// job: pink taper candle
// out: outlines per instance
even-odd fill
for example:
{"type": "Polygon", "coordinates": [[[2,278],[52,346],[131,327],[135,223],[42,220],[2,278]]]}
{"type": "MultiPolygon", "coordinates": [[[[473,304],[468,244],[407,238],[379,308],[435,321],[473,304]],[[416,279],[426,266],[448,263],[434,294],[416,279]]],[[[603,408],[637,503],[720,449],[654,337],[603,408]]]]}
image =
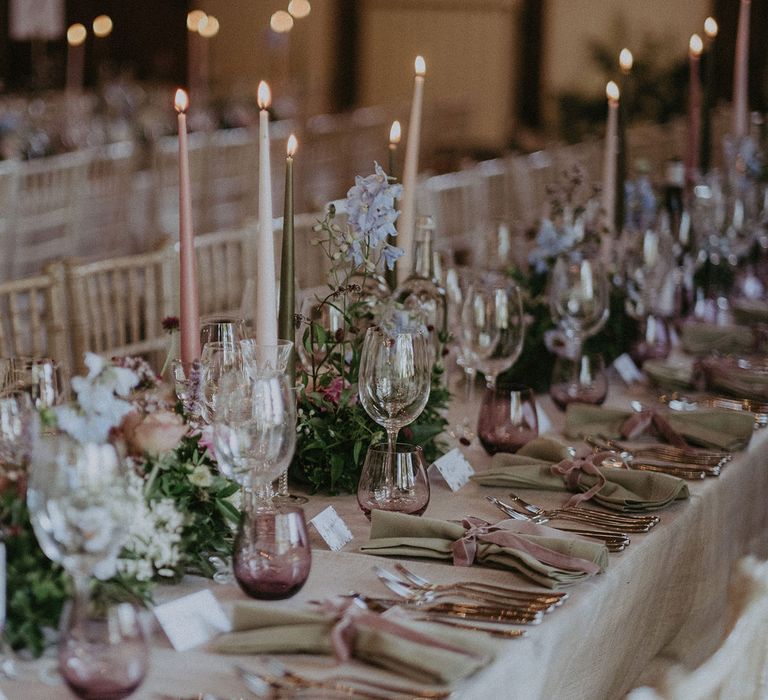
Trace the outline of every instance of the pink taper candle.
{"type": "Polygon", "coordinates": [[[188,155],[186,116],[189,101],[186,91],[178,89],[175,96],[175,105],[178,121],[179,155],[179,230],[180,252],[180,325],[181,359],[184,366],[188,367],[200,357],[200,326],[198,289],[196,275],[196,260],[192,222],[191,194],[188,155]]]}
{"type": "Polygon", "coordinates": [[[610,228],[614,228],[618,142],[618,123],[619,89],[615,81],[609,81],[606,87],[606,94],[608,101],[608,112],[604,153],[602,202],[607,224],[610,228]]]}
{"type": "Polygon", "coordinates": [[[688,145],[686,157],[686,177],[689,185],[694,182],[699,165],[699,161],[701,126],[701,114],[702,92],[700,74],[700,59],[703,49],[703,40],[696,34],[692,34],[689,44],[689,80],[688,103],[688,145]]]}
{"type": "Polygon", "coordinates": [[[269,117],[268,108],[271,102],[271,93],[267,82],[261,81],[258,87],[257,99],[260,110],[259,149],[259,220],[257,243],[257,272],[255,334],[258,343],[264,345],[277,345],[277,306],[272,201],[270,155],[269,117]]]}
{"type": "Polygon", "coordinates": [[[748,61],[751,0],[741,0],[737,34],[734,67],[733,108],[733,134],[738,138],[746,136],[748,132],[748,61]]]}
{"type": "Polygon", "coordinates": [[[418,172],[418,165],[423,102],[423,95],[426,67],[425,61],[422,56],[416,56],[415,65],[414,91],[408,128],[405,158],[402,181],[403,187],[402,209],[397,226],[398,232],[396,245],[404,250],[404,255],[398,263],[398,272],[403,280],[409,273],[413,258],[413,231],[415,224],[415,200],[418,172]]]}

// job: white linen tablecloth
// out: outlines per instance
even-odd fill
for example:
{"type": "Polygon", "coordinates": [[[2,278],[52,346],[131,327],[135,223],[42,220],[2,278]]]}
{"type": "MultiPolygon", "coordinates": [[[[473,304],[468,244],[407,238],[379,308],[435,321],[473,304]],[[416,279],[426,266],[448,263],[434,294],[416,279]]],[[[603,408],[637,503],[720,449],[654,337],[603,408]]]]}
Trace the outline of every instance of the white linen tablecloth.
{"type": "MultiPolygon", "coordinates": [[[[485,700],[508,698],[566,700],[619,698],[638,684],[651,683],[670,663],[698,664],[717,647],[727,621],[728,583],[734,561],[749,552],[765,558],[768,553],[768,431],[756,433],[748,450],[724,468],[721,477],[690,483],[691,498],[660,511],[661,523],[648,534],[632,535],[632,545],[623,553],[611,554],[608,572],[570,589],[570,599],[520,640],[500,640],[496,662],[456,687],[454,698],[485,700]]],[[[370,569],[376,563],[391,567],[393,561],[357,553],[358,548],[368,537],[369,525],[353,498],[313,496],[305,507],[308,519],[332,504],[352,529],[355,538],[339,553],[330,552],[313,530],[313,567],[305,587],[293,598],[273,605],[300,606],[307,601],[353,590],[374,595],[388,594],[370,569]]],[[[251,697],[231,669],[236,662],[257,665],[254,658],[219,656],[201,649],[177,654],[159,631],[152,640],[151,670],[144,684],[133,697],[151,699],[158,693],[191,698],[208,691],[222,698],[251,697]]],[[[483,498],[487,495],[506,496],[506,489],[479,487],[471,483],[453,495],[444,483],[434,481],[427,516],[448,519],[469,514],[499,520],[501,514],[483,498]]],[[[55,657],[20,665],[21,677],[16,681],[0,680],[0,688],[10,700],[49,700],[71,697],[63,685],[50,685],[40,680],[41,671],[53,671],[55,657]]],[[[463,568],[421,560],[407,565],[436,583],[470,579],[507,585],[528,583],[511,573],[477,567],[463,568]]],[[[207,587],[225,604],[245,597],[236,585],[221,585],[197,579],[172,588],[158,588],[159,601],[207,587]]],[[[328,657],[282,656],[292,669],[322,675],[338,670],[328,657]]],[[[562,504],[566,497],[559,493],[527,491],[525,497],[545,506],[562,504]]],[[[375,675],[392,681],[392,676],[352,661],[343,671],[375,675]]],[[[477,471],[490,460],[478,446],[465,451],[477,471]]],[[[557,429],[562,427],[563,418],[546,398],[541,402],[557,429]]],[[[615,392],[611,405],[625,405],[623,392],[615,392]]]]}

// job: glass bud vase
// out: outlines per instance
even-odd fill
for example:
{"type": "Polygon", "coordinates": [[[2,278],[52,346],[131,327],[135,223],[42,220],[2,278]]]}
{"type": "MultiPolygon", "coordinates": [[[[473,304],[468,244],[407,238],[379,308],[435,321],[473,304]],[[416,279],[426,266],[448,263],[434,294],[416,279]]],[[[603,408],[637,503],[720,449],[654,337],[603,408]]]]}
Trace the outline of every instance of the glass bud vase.
{"type": "Polygon", "coordinates": [[[440,283],[437,271],[436,258],[433,246],[435,229],[434,218],[424,215],[416,218],[413,265],[410,275],[401,283],[395,291],[394,297],[397,302],[401,303],[413,318],[424,324],[429,332],[429,342],[437,352],[439,338],[447,335],[447,293],[440,283]]]}

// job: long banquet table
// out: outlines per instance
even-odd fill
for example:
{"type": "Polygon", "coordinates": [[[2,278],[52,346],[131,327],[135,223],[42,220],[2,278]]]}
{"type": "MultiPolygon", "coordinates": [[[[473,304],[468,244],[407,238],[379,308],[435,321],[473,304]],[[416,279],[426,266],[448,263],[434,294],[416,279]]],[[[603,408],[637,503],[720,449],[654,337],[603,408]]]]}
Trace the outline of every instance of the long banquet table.
{"type": "MultiPolygon", "coordinates": [[[[734,562],[746,553],[768,556],[768,460],[765,455],[768,431],[756,432],[748,449],[725,467],[720,477],[689,483],[691,497],[660,512],[661,523],[648,534],[634,535],[628,550],[610,556],[609,571],[569,589],[570,598],[520,639],[499,641],[496,659],[490,666],[455,687],[454,698],[485,700],[498,698],[599,699],[620,698],[633,687],[653,680],[672,663],[698,664],[717,647],[728,617],[728,585],[734,562]]],[[[305,587],[293,598],[273,605],[301,606],[307,601],[354,590],[378,596],[388,593],[370,570],[375,563],[391,568],[392,560],[359,554],[356,549],[368,538],[369,525],[351,496],[330,497],[314,496],[305,507],[308,519],[332,504],[350,527],[355,538],[340,552],[331,552],[313,531],[313,567],[305,587]]],[[[221,656],[199,649],[177,654],[160,631],[153,636],[150,673],[134,698],[152,698],[161,693],[183,698],[210,692],[219,698],[251,698],[233,671],[235,662],[258,667],[256,658],[221,656]]],[[[453,495],[444,483],[433,481],[432,497],[426,516],[449,519],[469,514],[496,520],[501,514],[484,499],[484,495],[506,496],[506,489],[481,487],[471,483],[453,495]]],[[[9,699],[48,700],[71,697],[55,675],[55,656],[21,664],[19,681],[0,681],[0,688],[9,699]]],[[[469,579],[493,583],[528,585],[524,580],[508,572],[475,567],[459,568],[418,559],[407,565],[437,583],[469,579]]],[[[245,597],[235,584],[223,585],[191,578],[178,586],[159,588],[157,597],[160,602],[208,587],[224,605],[245,597]]],[[[337,671],[331,658],[315,656],[281,656],[292,669],[320,676],[337,671]]],[[[566,496],[554,492],[529,492],[532,501],[547,506],[561,504],[566,496]]],[[[393,681],[393,676],[352,661],[344,670],[393,681]]],[[[464,451],[477,471],[490,461],[480,447],[464,451]]],[[[539,402],[558,430],[564,420],[546,397],[539,402]]],[[[626,392],[614,388],[607,405],[626,406],[626,392]]]]}

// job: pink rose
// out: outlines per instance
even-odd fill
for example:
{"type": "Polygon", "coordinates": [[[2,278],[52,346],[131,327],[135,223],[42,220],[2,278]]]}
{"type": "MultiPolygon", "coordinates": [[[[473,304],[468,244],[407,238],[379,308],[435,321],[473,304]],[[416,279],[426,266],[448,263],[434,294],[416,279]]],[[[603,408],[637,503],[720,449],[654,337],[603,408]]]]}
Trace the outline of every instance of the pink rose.
{"type": "Polygon", "coordinates": [[[128,416],[123,424],[123,429],[127,443],[132,453],[137,454],[147,454],[158,456],[170,452],[176,448],[187,431],[187,427],[180,415],[170,411],[163,410],[143,416],[135,413],[128,416]]]}

